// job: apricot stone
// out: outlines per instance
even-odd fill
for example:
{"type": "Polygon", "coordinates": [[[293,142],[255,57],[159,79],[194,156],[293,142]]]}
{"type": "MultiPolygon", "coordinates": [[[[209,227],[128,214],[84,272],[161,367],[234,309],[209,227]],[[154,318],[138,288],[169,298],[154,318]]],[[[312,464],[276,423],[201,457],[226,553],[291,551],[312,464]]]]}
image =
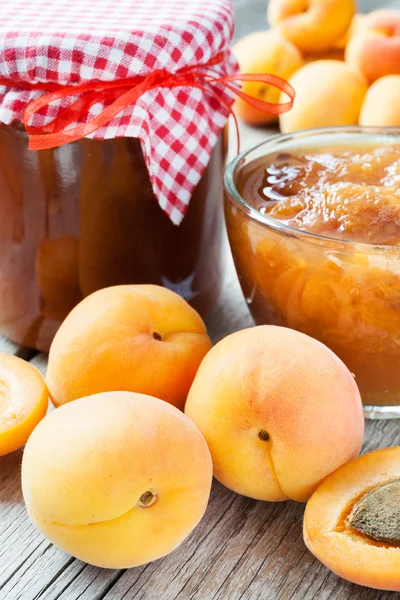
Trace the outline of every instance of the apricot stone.
{"type": "Polygon", "coordinates": [[[215,477],[227,487],[241,494],[260,500],[278,501],[290,498],[299,501],[307,500],[322,480],[335,469],[357,456],[363,440],[364,420],[360,396],[353,377],[343,363],[323,344],[299,332],[284,327],[261,326],[237,332],[223,339],[205,357],[194,380],[185,407],[185,412],[197,425],[207,441],[213,460],[215,477]]]}
{"type": "Polygon", "coordinates": [[[25,502],[30,518],[39,531],[66,552],[93,565],[109,568],[127,568],[147,563],[171,552],[186,538],[202,518],[208,502],[212,478],[212,465],[209,451],[203,437],[193,423],[180,411],[167,403],[152,397],[128,392],[111,392],[81,399],[61,407],[47,416],[33,432],[25,449],[22,466],[22,485],[25,502]]]}
{"type": "Polygon", "coordinates": [[[296,130],[319,127],[353,125],[357,124],[361,108],[367,89],[367,84],[363,76],[354,68],[342,61],[332,60],[319,60],[307,64],[298,70],[289,80],[295,91],[296,95],[292,109],[287,113],[280,115],[280,125],[282,132],[289,133],[296,130]]]}
{"type": "Polygon", "coordinates": [[[354,506],[346,521],[348,525],[363,533],[374,540],[392,543],[400,545],[400,478],[388,483],[375,487],[364,495],[354,506]]]}
{"type": "Polygon", "coordinates": [[[303,53],[318,52],[330,49],[345,35],[350,26],[355,10],[355,0],[269,0],[267,14],[270,25],[279,29],[282,33],[286,37],[300,49],[303,53]]]}
{"type": "Polygon", "coordinates": [[[325,479],[312,496],[306,507],[303,531],[305,543],[311,552],[326,566],[338,575],[354,583],[374,588],[395,591],[400,591],[400,535],[399,525],[400,487],[400,446],[373,451],[360,457],[342,467],[325,479]]]}
{"type": "Polygon", "coordinates": [[[50,349],[47,376],[47,383],[52,401],[57,406],[84,396],[114,390],[138,392],[158,397],[183,409],[188,391],[201,361],[211,346],[204,323],[196,311],[179,295],[161,286],[147,285],[123,285],[103,289],[91,294],[75,307],[62,324],[55,337],[50,349]]]}

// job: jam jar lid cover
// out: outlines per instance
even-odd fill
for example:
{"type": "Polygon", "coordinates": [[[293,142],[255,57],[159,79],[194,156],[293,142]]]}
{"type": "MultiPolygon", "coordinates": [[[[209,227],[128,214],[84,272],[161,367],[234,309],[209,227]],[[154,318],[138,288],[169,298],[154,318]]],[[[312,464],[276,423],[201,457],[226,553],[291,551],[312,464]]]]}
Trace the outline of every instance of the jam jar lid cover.
{"type": "MultiPolygon", "coordinates": [[[[0,85],[0,122],[7,124],[22,120],[25,108],[47,92],[42,89],[34,89],[33,85],[66,86],[77,86],[77,95],[56,99],[31,115],[29,126],[42,129],[52,122],[74,101],[82,95],[79,88],[91,82],[113,82],[140,76],[145,78],[156,72],[166,72],[176,77],[189,68],[198,67],[213,77],[234,75],[239,68],[229,48],[233,33],[233,11],[230,0],[14,0],[0,3],[0,80],[7,85],[0,85]]],[[[233,99],[232,93],[222,86],[217,85],[220,102],[215,94],[207,93],[206,86],[187,85],[183,82],[180,86],[151,87],[107,122],[85,137],[103,139],[127,136],[140,139],[154,192],[161,207],[176,225],[181,222],[193,192],[207,165],[216,142],[226,122],[233,99]]],[[[91,104],[83,103],[84,109],[74,121],[78,123],[90,121],[108,106],[110,100],[102,90],[91,104]]]]}

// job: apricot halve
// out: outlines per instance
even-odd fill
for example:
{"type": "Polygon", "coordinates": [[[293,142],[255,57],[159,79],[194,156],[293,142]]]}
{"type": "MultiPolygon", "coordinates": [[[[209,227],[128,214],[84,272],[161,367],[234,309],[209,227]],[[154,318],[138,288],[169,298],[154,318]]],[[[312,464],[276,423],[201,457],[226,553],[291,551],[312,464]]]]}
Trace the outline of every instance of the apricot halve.
{"type": "Polygon", "coordinates": [[[395,591],[400,591],[400,446],[375,451],[358,458],[342,467],[328,477],[315,492],[307,504],[304,519],[304,540],[310,551],[326,566],[340,576],[354,583],[374,588],[395,591]]]}
{"type": "Polygon", "coordinates": [[[48,407],[48,394],[44,379],[39,371],[32,365],[17,356],[0,354],[0,456],[10,453],[24,446],[33,430],[45,415],[48,407]]]}

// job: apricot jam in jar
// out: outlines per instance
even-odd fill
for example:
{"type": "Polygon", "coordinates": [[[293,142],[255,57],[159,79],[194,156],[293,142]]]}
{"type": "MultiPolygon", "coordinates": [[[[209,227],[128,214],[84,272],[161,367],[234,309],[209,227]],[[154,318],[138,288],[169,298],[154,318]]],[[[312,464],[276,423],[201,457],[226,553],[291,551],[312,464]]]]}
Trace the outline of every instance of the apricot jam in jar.
{"type": "Polygon", "coordinates": [[[225,177],[226,194],[225,206],[228,234],[237,271],[244,295],[257,324],[270,323],[297,329],[325,343],[343,360],[354,375],[362,396],[367,417],[400,417],[400,130],[355,127],[313,130],[275,137],[240,155],[228,166],[225,177]]]}
{"type": "Polygon", "coordinates": [[[82,298],[103,287],[121,284],[161,284],[182,295],[203,317],[215,307],[222,283],[224,230],[223,209],[224,129],[234,97],[219,86],[217,79],[237,74],[237,64],[229,47],[233,32],[233,11],[229,0],[189,0],[183,4],[176,0],[113,2],[96,4],[91,0],[73,1],[60,12],[57,3],[41,0],[44,9],[26,20],[26,1],[14,0],[11,20],[5,29],[0,25],[0,60],[8,77],[0,76],[0,333],[16,343],[46,351],[62,320],[82,298]]]}

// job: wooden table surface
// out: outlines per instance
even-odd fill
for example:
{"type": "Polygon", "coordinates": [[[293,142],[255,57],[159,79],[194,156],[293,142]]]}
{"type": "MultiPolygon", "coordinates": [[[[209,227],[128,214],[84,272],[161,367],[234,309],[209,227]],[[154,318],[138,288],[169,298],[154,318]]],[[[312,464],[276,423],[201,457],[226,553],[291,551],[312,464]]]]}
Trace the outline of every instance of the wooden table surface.
{"type": "MultiPolygon", "coordinates": [[[[20,481],[21,450],[0,459],[0,600],[174,600],[257,600],[312,600],[395,600],[400,594],[382,592],[353,585],[332,574],[307,551],[302,540],[302,520],[304,505],[292,502],[278,503],[258,502],[239,496],[214,481],[210,503],[202,521],[189,538],[172,554],[149,565],[131,570],[106,570],[90,566],[63,553],[39,534],[29,522],[23,503],[20,481]]],[[[207,323],[214,342],[234,331],[253,324],[240,290],[229,253],[227,255],[227,274],[225,287],[218,307],[207,323]]],[[[364,451],[400,444],[400,421],[367,421],[364,451]]],[[[239,10],[240,34],[257,16],[258,29],[264,12],[264,0],[233,0],[239,10]],[[254,12],[248,9],[249,4],[254,7],[254,12]]],[[[0,351],[17,354],[30,361],[44,373],[46,369],[46,357],[27,349],[21,349],[4,339],[0,339],[0,351]]],[[[242,129],[242,148],[266,137],[267,131],[242,129]]],[[[392,0],[393,7],[398,0],[392,0]]]]}

